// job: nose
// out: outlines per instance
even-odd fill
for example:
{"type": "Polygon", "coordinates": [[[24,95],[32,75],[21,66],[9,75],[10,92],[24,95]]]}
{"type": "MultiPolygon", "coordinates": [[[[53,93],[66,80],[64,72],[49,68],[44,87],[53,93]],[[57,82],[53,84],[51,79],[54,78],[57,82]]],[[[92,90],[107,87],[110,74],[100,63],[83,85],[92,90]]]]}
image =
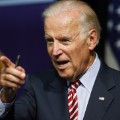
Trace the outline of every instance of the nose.
{"type": "Polygon", "coordinates": [[[62,54],[62,47],[60,43],[58,42],[60,41],[54,41],[53,50],[53,54],[54,56],[58,56],[62,54]]]}

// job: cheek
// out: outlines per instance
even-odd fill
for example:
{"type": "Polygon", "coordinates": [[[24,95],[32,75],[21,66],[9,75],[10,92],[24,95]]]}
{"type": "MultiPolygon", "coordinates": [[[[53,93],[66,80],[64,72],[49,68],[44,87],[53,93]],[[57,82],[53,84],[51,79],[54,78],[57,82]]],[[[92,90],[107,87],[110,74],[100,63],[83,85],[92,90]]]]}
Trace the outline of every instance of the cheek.
{"type": "Polygon", "coordinates": [[[73,69],[75,69],[79,66],[80,62],[80,56],[81,58],[80,50],[76,49],[72,49],[74,50],[69,51],[69,58],[70,58],[73,69]]]}
{"type": "Polygon", "coordinates": [[[71,50],[70,53],[71,62],[72,62],[74,69],[76,69],[82,66],[82,63],[83,65],[86,60],[88,56],[88,52],[89,52],[87,47],[83,46],[85,45],[81,46],[77,45],[77,47],[71,50]]]}
{"type": "Polygon", "coordinates": [[[80,67],[81,61],[80,56],[79,55],[76,55],[72,56],[72,64],[74,70],[75,68],[75,70],[80,67]]]}

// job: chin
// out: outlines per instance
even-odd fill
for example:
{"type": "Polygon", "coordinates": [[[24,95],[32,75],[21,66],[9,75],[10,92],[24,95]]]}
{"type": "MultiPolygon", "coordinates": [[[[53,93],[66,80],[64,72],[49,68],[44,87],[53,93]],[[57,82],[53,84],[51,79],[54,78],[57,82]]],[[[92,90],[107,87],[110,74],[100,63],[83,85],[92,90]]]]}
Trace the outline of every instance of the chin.
{"type": "Polygon", "coordinates": [[[62,78],[67,79],[67,80],[71,78],[71,75],[67,73],[59,71],[58,72],[59,76],[62,78]]]}

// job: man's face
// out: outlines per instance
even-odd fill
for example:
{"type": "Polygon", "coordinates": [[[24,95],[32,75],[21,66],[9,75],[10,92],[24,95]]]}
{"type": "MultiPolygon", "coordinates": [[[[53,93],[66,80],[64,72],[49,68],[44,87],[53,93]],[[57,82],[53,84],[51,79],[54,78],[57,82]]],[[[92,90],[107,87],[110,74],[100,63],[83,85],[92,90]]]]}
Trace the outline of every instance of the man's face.
{"type": "Polygon", "coordinates": [[[55,16],[47,17],[45,20],[45,36],[47,43],[47,47],[48,53],[55,68],[61,77],[71,81],[73,81],[79,76],[85,72],[87,68],[90,63],[90,51],[88,45],[88,40],[83,40],[81,39],[79,34],[80,34],[78,25],[78,21],[76,19],[72,19],[70,16],[66,17],[63,15],[57,15],[55,16]]]}

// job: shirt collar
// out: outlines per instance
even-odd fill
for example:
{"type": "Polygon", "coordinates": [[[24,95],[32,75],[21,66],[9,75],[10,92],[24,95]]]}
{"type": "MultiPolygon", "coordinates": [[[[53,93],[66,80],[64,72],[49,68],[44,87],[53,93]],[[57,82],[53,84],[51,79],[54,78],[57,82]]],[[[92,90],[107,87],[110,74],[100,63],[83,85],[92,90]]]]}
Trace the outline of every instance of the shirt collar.
{"type": "Polygon", "coordinates": [[[96,55],[95,59],[93,63],[90,67],[80,79],[81,82],[84,87],[91,93],[94,83],[98,73],[100,66],[100,61],[98,57],[97,52],[96,55]]]}

